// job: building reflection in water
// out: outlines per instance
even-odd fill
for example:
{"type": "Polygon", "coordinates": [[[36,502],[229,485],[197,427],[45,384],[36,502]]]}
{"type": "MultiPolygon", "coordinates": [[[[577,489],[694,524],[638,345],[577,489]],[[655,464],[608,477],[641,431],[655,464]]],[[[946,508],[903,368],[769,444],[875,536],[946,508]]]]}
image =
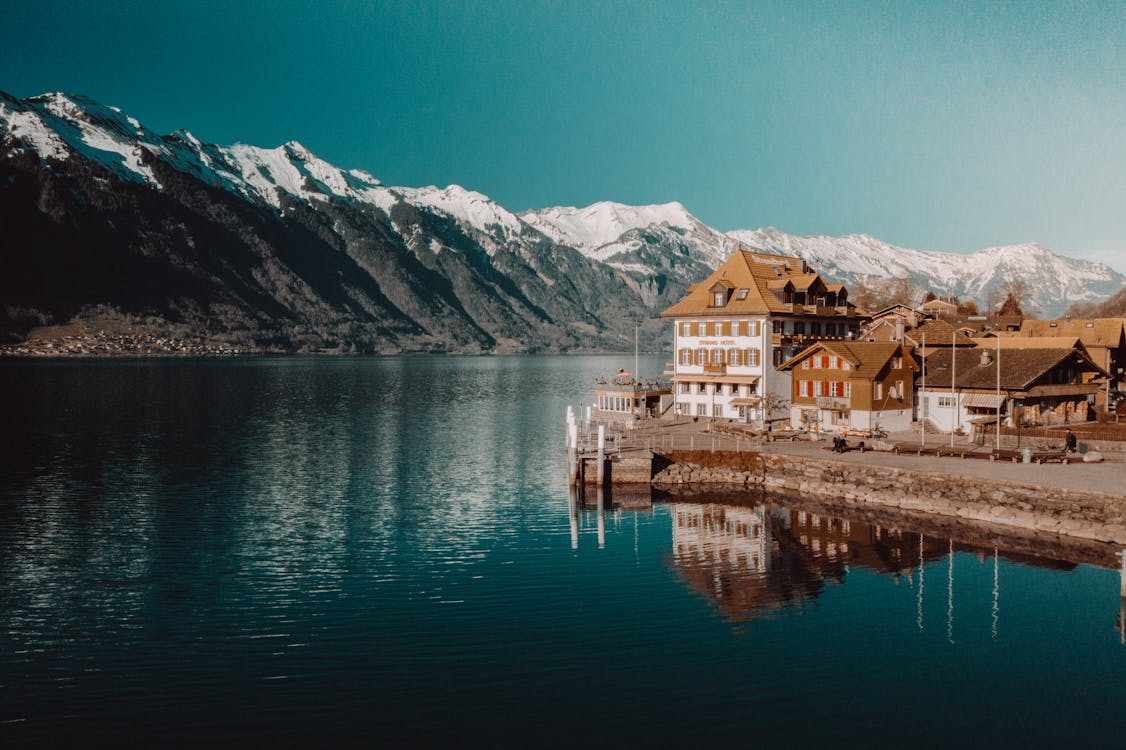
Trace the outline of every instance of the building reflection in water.
{"type": "Polygon", "coordinates": [[[954,643],[954,552],[970,553],[992,568],[991,635],[996,638],[1000,613],[999,561],[1003,558],[1016,563],[1059,570],[1073,570],[1077,563],[1018,551],[1008,551],[889,525],[859,522],[821,511],[785,507],[768,504],[742,505],[702,502],[676,502],[668,505],[672,521],[672,566],[692,588],[704,595],[731,621],[742,621],[801,611],[830,586],[843,584],[850,569],[866,569],[912,585],[917,591],[917,627],[924,629],[923,607],[925,586],[939,584],[933,579],[938,573],[945,596],[947,638],[954,643]],[[946,563],[928,571],[927,563],[946,563]]]}

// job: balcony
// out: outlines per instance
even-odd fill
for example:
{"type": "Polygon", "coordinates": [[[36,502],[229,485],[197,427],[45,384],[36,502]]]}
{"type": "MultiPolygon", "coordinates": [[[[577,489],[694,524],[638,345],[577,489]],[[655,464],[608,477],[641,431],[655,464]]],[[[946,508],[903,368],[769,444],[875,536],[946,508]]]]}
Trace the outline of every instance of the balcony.
{"type": "Polygon", "coordinates": [[[842,341],[851,340],[848,336],[817,334],[788,334],[772,333],[772,342],[775,347],[785,344],[793,344],[796,346],[803,347],[821,341],[842,341]]]}

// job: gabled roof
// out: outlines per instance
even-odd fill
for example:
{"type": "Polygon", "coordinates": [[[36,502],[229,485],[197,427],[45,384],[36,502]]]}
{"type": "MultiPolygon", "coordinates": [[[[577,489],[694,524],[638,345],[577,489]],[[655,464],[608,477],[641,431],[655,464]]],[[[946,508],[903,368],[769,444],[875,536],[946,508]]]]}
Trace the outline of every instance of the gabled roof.
{"type": "Polygon", "coordinates": [[[910,315],[918,315],[917,311],[901,303],[897,303],[881,309],[872,313],[873,320],[890,315],[895,315],[899,317],[906,317],[910,315]]]}
{"type": "Polygon", "coordinates": [[[876,377],[892,357],[898,354],[904,357],[904,363],[909,368],[917,369],[914,359],[907,357],[901,344],[897,342],[824,341],[816,343],[780,365],[776,368],[781,371],[792,369],[809,357],[821,354],[835,355],[848,362],[852,368],[848,379],[870,379],[876,377]]]}
{"type": "Polygon", "coordinates": [[[779,295],[771,290],[782,289],[789,283],[801,288],[807,288],[814,283],[825,284],[818,275],[809,271],[801,259],[738,249],[705,280],[689,287],[684,298],[661,313],[661,317],[712,315],[768,314],[774,312],[792,312],[795,308],[789,303],[783,303],[779,295]],[[731,298],[724,307],[712,307],[711,289],[717,283],[750,290],[744,299],[731,298]]]}
{"type": "Polygon", "coordinates": [[[1024,337],[1046,337],[1057,336],[1078,337],[1086,346],[1115,347],[1121,345],[1126,334],[1126,318],[1102,318],[1097,319],[1032,320],[1028,319],[1022,321],[1020,330],[1017,335],[1024,337]]]}
{"type": "MultiPolygon", "coordinates": [[[[957,348],[935,349],[926,359],[928,389],[949,389],[952,366],[956,388],[992,390],[997,386],[997,361],[988,347],[970,349],[957,348]],[[988,355],[988,361],[983,361],[983,354],[988,355]]],[[[1080,349],[1068,347],[1003,349],[1000,359],[1001,389],[1006,390],[1025,390],[1031,387],[1046,374],[1071,358],[1077,358],[1087,370],[1107,374],[1080,349]]]]}
{"type": "Polygon", "coordinates": [[[935,299],[924,303],[918,309],[925,311],[930,310],[957,311],[957,305],[939,299],[935,299]]]}
{"type": "Polygon", "coordinates": [[[976,346],[994,350],[999,344],[1002,350],[1017,349],[1057,349],[1084,348],[1080,338],[1072,336],[1018,337],[1020,336],[996,336],[992,337],[982,337],[970,339],[976,346]]]}
{"type": "Polygon", "coordinates": [[[917,327],[908,331],[905,335],[911,342],[921,346],[924,335],[929,347],[948,346],[969,346],[973,345],[972,339],[959,329],[944,320],[936,319],[926,319],[917,327]]]}

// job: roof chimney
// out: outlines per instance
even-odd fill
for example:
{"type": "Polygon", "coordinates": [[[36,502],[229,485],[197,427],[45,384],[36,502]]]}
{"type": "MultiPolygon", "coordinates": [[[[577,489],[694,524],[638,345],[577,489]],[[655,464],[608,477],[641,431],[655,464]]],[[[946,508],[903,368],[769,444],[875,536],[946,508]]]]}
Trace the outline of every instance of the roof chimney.
{"type": "Polygon", "coordinates": [[[989,366],[992,362],[992,358],[991,354],[989,350],[984,347],[981,351],[980,366],[984,367],[989,366]]]}

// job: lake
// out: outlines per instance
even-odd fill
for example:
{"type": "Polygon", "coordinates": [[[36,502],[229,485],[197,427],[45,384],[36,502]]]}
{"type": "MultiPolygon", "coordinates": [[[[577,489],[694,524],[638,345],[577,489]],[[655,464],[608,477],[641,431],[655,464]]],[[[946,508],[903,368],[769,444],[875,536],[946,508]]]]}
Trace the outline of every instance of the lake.
{"type": "MultiPolygon", "coordinates": [[[[0,362],[4,460],[0,466],[0,741],[4,746],[137,745],[598,746],[784,745],[976,747],[1120,746],[1126,726],[1126,648],[1122,640],[1118,572],[1038,542],[1010,544],[984,533],[930,528],[928,521],[845,516],[791,499],[752,496],[665,498],[638,511],[571,509],[563,451],[565,408],[589,400],[594,379],[633,365],[631,356],[292,358],[202,361],[0,362]]],[[[665,357],[642,357],[642,374],[660,373],[665,357]]]]}

